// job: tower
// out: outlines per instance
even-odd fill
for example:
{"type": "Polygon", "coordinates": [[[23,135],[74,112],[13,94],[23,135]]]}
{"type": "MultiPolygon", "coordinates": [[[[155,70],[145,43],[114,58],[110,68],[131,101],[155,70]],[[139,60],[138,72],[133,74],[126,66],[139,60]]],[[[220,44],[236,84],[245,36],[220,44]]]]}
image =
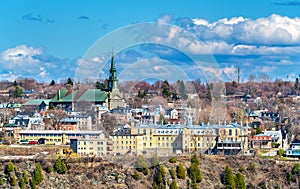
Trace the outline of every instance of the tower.
{"type": "Polygon", "coordinates": [[[112,53],[111,65],[110,69],[109,73],[110,72],[108,81],[108,85],[107,92],[109,92],[108,95],[108,109],[111,110],[118,107],[125,107],[126,105],[122,92],[119,90],[118,86],[118,82],[115,64],[114,59],[114,54],[112,53]]]}
{"type": "Polygon", "coordinates": [[[111,64],[110,73],[108,81],[108,90],[111,91],[114,89],[118,88],[118,81],[117,77],[115,64],[114,61],[114,56],[112,52],[111,64]]]}

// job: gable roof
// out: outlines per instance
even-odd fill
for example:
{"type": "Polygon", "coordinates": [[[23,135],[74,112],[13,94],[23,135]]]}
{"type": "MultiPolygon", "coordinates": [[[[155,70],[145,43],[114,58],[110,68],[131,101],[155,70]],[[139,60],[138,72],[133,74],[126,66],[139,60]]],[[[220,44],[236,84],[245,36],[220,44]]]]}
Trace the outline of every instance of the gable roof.
{"type": "Polygon", "coordinates": [[[98,89],[88,89],[85,93],[78,98],[77,101],[81,101],[98,102],[104,102],[108,97],[108,92],[102,91],[98,89]]]}
{"type": "Polygon", "coordinates": [[[83,94],[80,92],[77,93],[76,91],[68,90],[58,90],[57,94],[52,100],[51,98],[51,102],[71,102],[75,101],[79,102],[79,101],[98,102],[104,102],[108,97],[108,92],[100,90],[101,89],[87,89],[83,94]]]}
{"type": "Polygon", "coordinates": [[[49,105],[50,100],[36,99],[30,99],[32,100],[28,100],[24,105],[26,105],[31,106],[29,105],[33,106],[37,106],[42,104],[43,102],[47,105],[49,105]]]}

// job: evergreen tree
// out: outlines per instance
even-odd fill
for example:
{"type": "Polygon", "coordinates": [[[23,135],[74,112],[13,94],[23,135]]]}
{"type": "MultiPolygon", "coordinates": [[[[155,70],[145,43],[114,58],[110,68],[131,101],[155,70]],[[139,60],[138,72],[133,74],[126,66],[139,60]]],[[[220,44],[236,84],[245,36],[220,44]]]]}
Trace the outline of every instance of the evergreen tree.
{"type": "Polygon", "coordinates": [[[152,189],[158,189],[161,188],[157,185],[156,181],[154,181],[152,187],[152,189]]]}
{"type": "Polygon", "coordinates": [[[161,185],[163,182],[163,178],[161,172],[158,172],[156,182],[157,180],[157,184],[161,185]]]}
{"type": "Polygon", "coordinates": [[[47,169],[47,173],[49,173],[53,172],[53,166],[48,166],[47,169]]]}
{"type": "Polygon", "coordinates": [[[225,169],[225,171],[223,177],[223,184],[225,185],[226,189],[235,189],[235,179],[231,168],[227,165],[225,169]]]}
{"type": "Polygon", "coordinates": [[[152,166],[156,168],[157,166],[158,168],[159,162],[158,157],[156,156],[155,155],[151,161],[152,166]]]}
{"type": "Polygon", "coordinates": [[[39,162],[38,164],[37,162],[36,167],[34,171],[33,175],[36,185],[40,184],[43,180],[43,177],[42,168],[39,162]]]}
{"type": "Polygon", "coordinates": [[[14,96],[16,98],[21,98],[22,96],[22,89],[18,86],[15,87],[14,96]]]}
{"type": "Polygon", "coordinates": [[[188,96],[187,96],[184,82],[182,80],[178,80],[177,82],[179,95],[181,99],[186,100],[188,96]]]}
{"type": "Polygon", "coordinates": [[[67,167],[65,163],[61,158],[60,156],[59,156],[55,163],[54,168],[55,169],[57,173],[61,174],[65,174],[67,170],[67,167]]]}
{"type": "Polygon", "coordinates": [[[55,81],[53,79],[50,84],[50,86],[51,86],[55,85],[55,81]]]}
{"type": "Polygon", "coordinates": [[[5,173],[7,176],[10,172],[14,172],[14,166],[12,162],[10,160],[9,162],[6,166],[5,169],[5,173]]]}
{"type": "Polygon", "coordinates": [[[105,84],[98,81],[96,81],[95,85],[96,89],[105,89],[106,88],[105,84]]]}
{"type": "Polygon", "coordinates": [[[28,171],[27,173],[26,169],[23,174],[24,181],[27,185],[29,182],[28,171]]]}
{"type": "Polygon", "coordinates": [[[169,98],[171,94],[170,90],[170,86],[167,80],[165,80],[162,85],[162,92],[163,96],[169,98]]]}
{"type": "Polygon", "coordinates": [[[176,163],[176,157],[171,157],[169,160],[170,163],[176,163]]]}
{"type": "Polygon", "coordinates": [[[179,163],[178,167],[177,165],[177,178],[181,179],[185,179],[186,177],[185,169],[182,163],[179,163]]]}
{"type": "Polygon", "coordinates": [[[169,171],[172,179],[175,179],[176,177],[175,171],[172,167],[169,171]]]}
{"type": "Polygon", "coordinates": [[[26,188],[26,184],[24,178],[25,177],[22,177],[20,183],[20,188],[23,188],[21,189],[26,188]]]}
{"type": "Polygon", "coordinates": [[[295,175],[300,175],[300,164],[299,163],[295,163],[293,169],[292,168],[292,173],[295,175]]]}
{"type": "Polygon", "coordinates": [[[135,170],[133,177],[135,180],[140,180],[141,179],[141,175],[136,171],[135,170]]]}
{"type": "Polygon", "coordinates": [[[69,79],[68,77],[67,82],[66,84],[73,85],[73,81],[70,77],[69,79]]]}
{"type": "Polygon", "coordinates": [[[15,80],[12,85],[16,87],[17,85],[18,87],[18,84],[16,80],[15,80]]]}
{"type": "Polygon", "coordinates": [[[292,173],[290,170],[287,175],[287,181],[290,182],[291,182],[293,178],[292,173]]]}
{"type": "Polygon", "coordinates": [[[161,165],[160,167],[160,171],[163,177],[164,176],[166,175],[166,170],[164,166],[165,165],[161,165]]]}
{"type": "Polygon", "coordinates": [[[48,110],[49,109],[50,110],[54,110],[55,108],[53,104],[51,103],[50,102],[48,110]]]}
{"type": "Polygon", "coordinates": [[[282,157],[284,153],[284,149],[280,148],[282,149],[280,149],[277,151],[277,155],[279,155],[279,157],[282,157]]]}
{"type": "Polygon", "coordinates": [[[257,127],[256,131],[256,135],[263,133],[263,132],[260,126],[258,127],[257,127]]]}
{"type": "Polygon", "coordinates": [[[299,80],[298,76],[295,80],[294,87],[296,90],[299,89],[299,80]]]}
{"type": "Polygon", "coordinates": [[[200,164],[200,160],[198,156],[196,155],[198,154],[193,154],[191,161],[192,165],[194,162],[197,166],[198,165],[200,164]]]}
{"type": "Polygon", "coordinates": [[[178,189],[178,188],[177,184],[175,180],[173,180],[170,185],[170,189],[178,189]]]}
{"type": "Polygon", "coordinates": [[[236,188],[239,189],[246,189],[245,180],[244,182],[244,177],[239,171],[236,175],[235,180],[236,188]]]}
{"type": "Polygon", "coordinates": [[[36,183],[33,176],[32,179],[30,181],[30,185],[32,189],[35,189],[36,187],[36,183]]]}
{"type": "Polygon", "coordinates": [[[10,186],[16,186],[17,184],[17,180],[15,174],[13,174],[11,180],[10,184],[12,185],[10,186]]]}
{"type": "Polygon", "coordinates": [[[137,157],[137,161],[135,163],[135,169],[140,172],[143,172],[144,175],[147,175],[149,171],[147,167],[148,167],[147,163],[142,155],[140,155],[137,157]]]}
{"type": "Polygon", "coordinates": [[[202,174],[197,164],[196,163],[192,163],[188,170],[189,177],[190,177],[193,183],[197,183],[201,182],[202,178],[202,174]]]}

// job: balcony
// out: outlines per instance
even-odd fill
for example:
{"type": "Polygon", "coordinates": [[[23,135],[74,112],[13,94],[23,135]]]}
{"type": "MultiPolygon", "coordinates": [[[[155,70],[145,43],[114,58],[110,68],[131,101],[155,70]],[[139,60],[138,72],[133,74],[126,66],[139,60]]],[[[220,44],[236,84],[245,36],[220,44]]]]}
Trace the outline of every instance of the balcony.
{"type": "Polygon", "coordinates": [[[241,142],[227,141],[225,142],[218,142],[217,145],[217,149],[220,150],[228,150],[233,149],[238,150],[242,149],[242,145],[241,142]]]}

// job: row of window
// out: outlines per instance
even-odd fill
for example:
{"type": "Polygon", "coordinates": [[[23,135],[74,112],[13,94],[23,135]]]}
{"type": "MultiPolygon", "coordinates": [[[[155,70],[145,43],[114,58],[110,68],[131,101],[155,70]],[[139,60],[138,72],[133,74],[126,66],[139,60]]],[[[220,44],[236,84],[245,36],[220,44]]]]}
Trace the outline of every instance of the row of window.
{"type": "MultiPolygon", "coordinates": [[[[120,143],[123,144],[127,144],[125,145],[131,144],[135,144],[135,141],[121,141],[120,143]]],[[[119,142],[120,141],[116,141],[116,144],[119,144],[119,142]]],[[[114,143],[114,142],[113,141],[113,143],[114,143]]]]}
{"type": "MultiPolygon", "coordinates": [[[[98,152],[99,151],[103,151],[104,148],[102,147],[97,147],[98,152]]],[[[77,150],[86,150],[86,147],[82,147],[77,150]]],[[[94,148],[92,147],[90,147],[89,150],[94,150],[94,148]]]]}
{"type": "MultiPolygon", "coordinates": [[[[82,141],[80,142],[79,140],[78,145],[82,144],[85,145],[88,143],[86,141],[82,141]]],[[[98,141],[96,144],[96,141],[95,144],[99,145],[103,145],[105,143],[102,141],[98,141]]],[[[89,144],[94,144],[94,143],[93,141],[90,141],[89,144]]]]}

